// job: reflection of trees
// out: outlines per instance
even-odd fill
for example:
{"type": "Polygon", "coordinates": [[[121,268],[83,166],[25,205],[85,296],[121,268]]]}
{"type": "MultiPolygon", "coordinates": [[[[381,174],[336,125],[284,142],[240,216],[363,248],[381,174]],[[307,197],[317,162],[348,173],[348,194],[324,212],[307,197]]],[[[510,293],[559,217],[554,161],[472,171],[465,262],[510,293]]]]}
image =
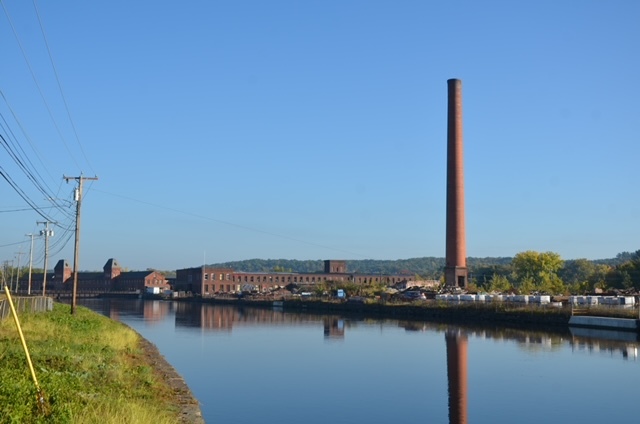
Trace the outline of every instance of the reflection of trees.
{"type": "Polygon", "coordinates": [[[470,337],[491,340],[498,342],[507,341],[516,342],[518,348],[529,353],[544,352],[553,352],[560,351],[565,344],[570,344],[574,352],[586,352],[591,353],[600,352],[607,353],[611,356],[616,355],[624,359],[638,358],[640,347],[639,336],[632,332],[598,331],[574,328],[543,332],[504,328],[472,326],[455,326],[447,324],[416,321],[398,321],[398,326],[408,331],[434,331],[438,332],[463,331],[470,337]],[[590,335],[589,337],[582,334],[583,332],[590,335]]]}
{"type": "Polygon", "coordinates": [[[637,360],[639,352],[639,335],[635,332],[619,332],[615,331],[581,328],[571,328],[572,337],[571,342],[572,351],[577,352],[591,354],[601,354],[610,357],[617,357],[626,360],[637,360]]]}

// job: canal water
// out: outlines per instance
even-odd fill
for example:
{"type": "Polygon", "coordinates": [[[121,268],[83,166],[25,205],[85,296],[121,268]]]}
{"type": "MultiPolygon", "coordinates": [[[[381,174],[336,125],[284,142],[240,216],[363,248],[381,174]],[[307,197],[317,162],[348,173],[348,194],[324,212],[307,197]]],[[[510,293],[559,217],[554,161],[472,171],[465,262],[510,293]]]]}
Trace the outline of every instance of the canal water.
{"type": "Polygon", "coordinates": [[[550,333],[476,327],[462,327],[424,322],[369,319],[332,315],[290,313],[279,310],[178,302],[106,299],[80,301],[83,305],[130,326],[154,344],[183,377],[200,403],[206,423],[352,424],[359,423],[520,423],[608,423],[639,422],[640,364],[638,338],[636,334],[579,330],[550,333]]]}

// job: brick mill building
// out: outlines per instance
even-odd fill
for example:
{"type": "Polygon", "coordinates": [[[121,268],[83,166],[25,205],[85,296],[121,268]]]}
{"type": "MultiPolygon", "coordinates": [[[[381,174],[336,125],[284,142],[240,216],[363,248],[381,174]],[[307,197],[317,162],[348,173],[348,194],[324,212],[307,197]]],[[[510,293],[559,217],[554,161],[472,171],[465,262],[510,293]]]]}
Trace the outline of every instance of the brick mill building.
{"type": "MultiPolygon", "coordinates": [[[[124,271],[117,261],[111,257],[106,263],[102,272],[78,272],[77,292],[81,294],[91,294],[115,292],[143,292],[150,288],[156,288],[161,291],[170,289],[169,283],[162,273],[153,270],[141,271],[124,271]]],[[[47,273],[46,282],[46,294],[52,295],[72,292],[73,282],[73,271],[67,260],[59,260],[55,266],[53,273],[47,273]]],[[[43,273],[33,273],[31,280],[31,293],[42,293],[44,277],[43,273]]],[[[19,286],[20,292],[24,293],[28,292],[28,277],[20,278],[19,286]]]]}
{"type": "Polygon", "coordinates": [[[173,287],[174,291],[182,291],[206,297],[215,293],[233,293],[240,292],[250,287],[258,291],[264,291],[278,287],[284,287],[290,284],[303,286],[330,282],[364,284],[381,282],[389,285],[393,285],[411,280],[413,276],[401,275],[363,274],[347,272],[346,260],[324,260],[324,272],[312,273],[280,272],[247,272],[235,271],[230,268],[223,268],[204,266],[181,269],[177,270],[175,283],[173,287]]]}

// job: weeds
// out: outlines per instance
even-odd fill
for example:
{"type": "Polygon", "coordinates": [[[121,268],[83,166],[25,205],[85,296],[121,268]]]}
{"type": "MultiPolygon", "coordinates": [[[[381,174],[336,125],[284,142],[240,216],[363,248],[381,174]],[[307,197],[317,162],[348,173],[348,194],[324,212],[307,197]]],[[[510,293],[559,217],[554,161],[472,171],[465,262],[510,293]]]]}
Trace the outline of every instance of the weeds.
{"type": "Polygon", "coordinates": [[[68,305],[55,304],[53,312],[34,314],[20,314],[21,323],[38,379],[50,407],[46,412],[38,411],[38,401],[14,323],[5,319],[0,322],[0,423],[177,423],[176,409],[171,403],[170,389],[154,374],[153,370],[144,360],[143,352],[138,348],[139,336],[129,328],[79,306],[72,317],[68,305]]]}

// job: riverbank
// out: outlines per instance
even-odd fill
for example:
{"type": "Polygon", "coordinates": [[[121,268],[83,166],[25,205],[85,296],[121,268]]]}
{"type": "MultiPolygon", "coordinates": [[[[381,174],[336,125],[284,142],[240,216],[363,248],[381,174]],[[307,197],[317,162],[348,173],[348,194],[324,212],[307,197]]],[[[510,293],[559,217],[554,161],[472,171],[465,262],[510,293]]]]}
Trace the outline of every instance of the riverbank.
{"type": "Polygon", "coordinates": [[[0,320],[0,359],[3,365],[0,375],[0,422],[43,423],[150,423],[203,423],[198,403],[183,380],[152,344],[128,327],[80,306],[71,317],[69,305],[55,303],[52,312],[20,314],[20,319],[44,401],[39,403],[15,325],[12,319],[0,320]]]}
{"type": "MultiPolygon", "coordinates": [[[[504,302],[479,303],[471,302],[460,302],[456,303],[433,300],[409,302],[385,302],[361,298],[356,301],[341,301],[321,299],[309,299],[291,298],[283,301],[277,300],[275,306],[285,311],[310,313],[355,315],[374,318],[385,318],[407,320],[426,320],[436,322],[461,325],[487,324],[517,329],[546,330],[558,329],[567,330],[572,316],[571,306],[545,305],[523,305],[504,302]]],[[[174,300],[266,308],[273,308],[275,300],[243,298],[239,299],[229,298],[181,298],[174,300]]],[[[630,309],[593,307],[582,309],[580,314],[615,318],[632,319],[637,318],[637,310],[630,309]]]]}

